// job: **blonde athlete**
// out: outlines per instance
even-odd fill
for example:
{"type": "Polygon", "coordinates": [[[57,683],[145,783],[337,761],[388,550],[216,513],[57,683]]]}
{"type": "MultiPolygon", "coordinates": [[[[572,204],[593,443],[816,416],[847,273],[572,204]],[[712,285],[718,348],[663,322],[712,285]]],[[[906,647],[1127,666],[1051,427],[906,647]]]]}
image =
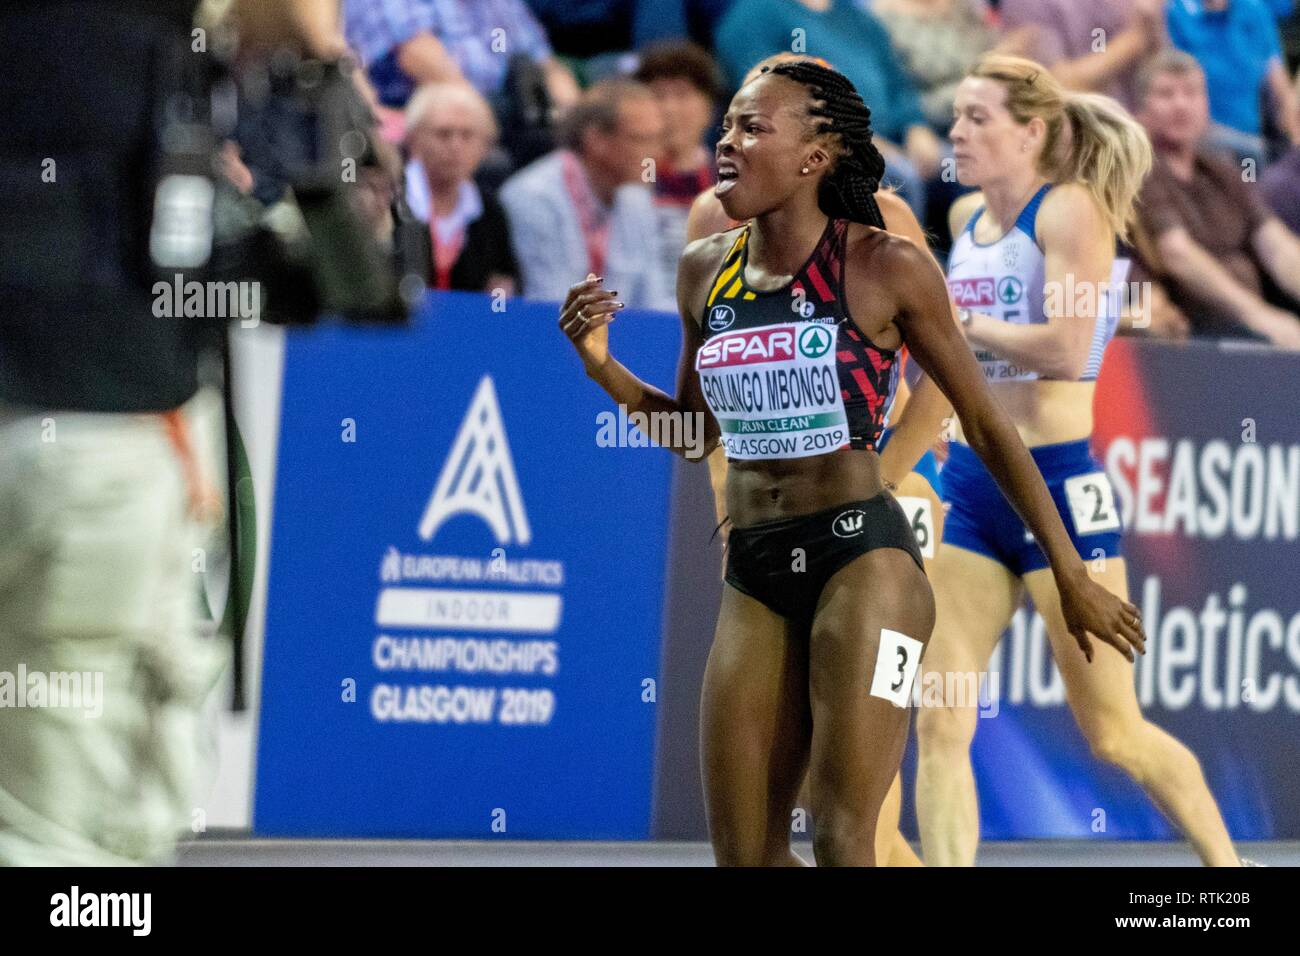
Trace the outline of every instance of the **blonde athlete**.
{"type": "MultiPolygon", "coordinates": [[[[1123,237],[1141,183],[1151,164],[1151,148],[1142,130],[1113,99],[1066,92],[1045,68],[1029,60],[992,55],[981,61],[957,89],[951,136],[959,181],[982,189],[957,201],[950,216],[955,242],[949,261],[948,286],[989,385],[1030,449],[1078,554],[1089,563],[1091,578],[1122,599],[1127,597],[1126,567],[1119,551],[1120,519],[1107,477],[1089,451],[1096,374],[1117,318],[1103,294],[1111,285],[1117,235],[1123,237]],[[1053,290],[1089,288],[1095,296],[1052,295],[1053,290]]],[[[1085,658],[1076,650],[1047,558],[976,454],[970,422],[961,422],[944,468],[943,495],[950,506],[932,580],[936,596],[936,625],[925,663],[928,673],[981,673],[1026,588],[1044,621],[1072,712],[1096,757],[1127,772],[1189,840],[1205,864],[1233,866],[1239,862],[1196,759],[1187,748],[1142,717],[1135,692],[1131,653],[1126,646],[1103,647],[1085,658]]],[[[947,701],[945,707],[923,707],[918,714],[919,760],[917,803],[925,861],[932,865],[972,865],[979,837],[977,800],[969,750],[976,726],[975,702],[947,701]]]]}

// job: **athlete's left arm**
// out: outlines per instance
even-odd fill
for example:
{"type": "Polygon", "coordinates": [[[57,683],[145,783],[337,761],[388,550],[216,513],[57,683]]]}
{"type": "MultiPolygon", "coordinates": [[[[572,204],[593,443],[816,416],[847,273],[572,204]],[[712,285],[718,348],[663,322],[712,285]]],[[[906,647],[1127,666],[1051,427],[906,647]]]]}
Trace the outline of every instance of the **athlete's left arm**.
{"type": "Polygon", "coordinates": [[[1137,608],[1093,582],[1073,545],[1045,483],[1010,417],[994,396],[977,361],[951,320],[947,286],[936,264],[909,242],[887,239],[875,253],[874,270],[893,279],[895,323],[913,355],[949,399],[962,422],[965,436],[1040,544],[1051,563],[1067,625],[1089,660],[1093,659],[1089,632],[1133,660],[1132,646],[1144,652],[1144,637],[1137,608]]]}
{"type": "MultiPolygon", "coordinates": [[[[881,475],[895,489],[915,467],[922,456],[931,448],[953,412],[951,404],[928,376],[923,375],[911,391],[907,401],[893,424],[893,434],[880,457],[881,475]]],[[[881,190],[876,197],[887,231],[906,238],[932,258],[923,228],[910,208],[897,194],[887,190],[881,190]]],[[[951,316],[956,324],[955,307],[951,316]]]]}
{"type": "Polygon", "coordinates": [[[1100,209],[1085,188],[1077,184],[1063,184],[1049,191],[1037,214],[1036,231],[1045,256],[1044,310],[1048,321],[1036,324],[1012,324],[981,313],[974,314],[966,331],[967,339],[978,347],[991,350],[1000,357],[1054,379],[1077,380],[1086,368],[1097,317],[1109,291],[1114,254],[1114,237],[1100,209]]]}
{"type": "Polygon", "coordinates": [[[1256,228],[1251,238],[1251,243],[1266,271],[1278,286],[1295,299],[1300,300],[1300,237],[1293,233],[1276,217],[1271,215],[1256,228]]]}

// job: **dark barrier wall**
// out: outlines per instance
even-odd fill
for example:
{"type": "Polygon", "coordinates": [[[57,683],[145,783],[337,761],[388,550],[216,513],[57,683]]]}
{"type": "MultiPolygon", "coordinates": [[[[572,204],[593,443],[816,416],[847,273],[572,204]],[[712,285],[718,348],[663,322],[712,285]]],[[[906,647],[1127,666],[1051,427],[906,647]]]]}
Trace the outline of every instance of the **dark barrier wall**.
{"type": "MultiPolygon", "coordinates": [[[[1134,674],[1140,701],[1151,720],[1183,739],[1196,753],[1235,838],[1300,838],[1300,540],[1300,357],[1264,350],[1122,340],[1111,343],[1097,388],[1095,452],[1107,467],[1122,513],[1131,597],[1142,608],[1151,643],[1134,674]]],[[[1124,775],[1095,761],[1071,717],[1038,617],[1022,608],[990,665],[997,693],[983,704],[973,754],[980,795],[982,833],[988,839],[1071,837],[1152,839],[1174,836],[1168,824],[1124,775]]],[[[713,619],[706,612],[718,593],[716,552],[704,546],[713,525],[706,478],[694,473],[676,475],[667,633],[662,665],[667,691],[661,699],[655,799],[655,837],[702,840],[706,835],[698,773],[698,695],[713,619]]],[[[912,791],[915,738],[905,761],[904,831],[915,837],[912,791]]]]}
{"type": "Polygon", "coordinates": [[[716,521],[707,465],[695,465],[676,461],[673,476],[674,497],[670,530],[664,648],[661,665],[660,704],[656,754],[653,834],[656,838],[693,840],[706,838],[698,742],[698,724],[700,691],[722,592],[722,549],[720,536],[710,540],[716,521]]]}

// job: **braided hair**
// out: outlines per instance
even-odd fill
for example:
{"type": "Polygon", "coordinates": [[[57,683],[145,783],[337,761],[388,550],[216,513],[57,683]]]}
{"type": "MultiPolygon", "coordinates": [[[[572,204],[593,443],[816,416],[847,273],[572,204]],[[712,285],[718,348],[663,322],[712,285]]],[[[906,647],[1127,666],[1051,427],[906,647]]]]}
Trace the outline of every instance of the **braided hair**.
{"type": "Polygon", "coordinates": [[[883,216],[874,198],[885,169],[884,158],[874,144],[870,120],[871,113],[851,82],[839,71],[811,60],[800,60],[762,68],[764,72],[783,76],[807,87],[813,98],[808,108],[813,136],[827,133],[837,137],[840,150],[832,168],[823,178],[819,186],[818,206],[828,217],[847,219],[885,229],[883,216]]]}

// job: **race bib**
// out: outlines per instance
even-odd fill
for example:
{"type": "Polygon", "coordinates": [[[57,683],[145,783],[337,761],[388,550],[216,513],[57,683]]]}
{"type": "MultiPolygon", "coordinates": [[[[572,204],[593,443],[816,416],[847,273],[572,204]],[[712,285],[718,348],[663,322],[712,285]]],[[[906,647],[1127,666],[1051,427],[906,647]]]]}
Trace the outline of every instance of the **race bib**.
{"type": "Polygon", "coordinates": [[[1120,529],[1119,513],[1116,507],[1112,487],[1107,475],[1103,471],[1068,478],[1065,482],[1065,490],[1076,532],[1079,536],[1120,529]]]}
{"type": "Polygon", "coordinates": [[[923,558],[932,559],[935,555],[935,541],[933,513],[931,499],[923,497],[896,496],[896,499],[902,508],[916,537],[923,558]]]}
{"type": "Polygon", "coordinates": [[[700,377],[703,394],[720,427],[721,439],[728,458],[749,460],[800,458],[824,454],[849,444],[847,417],[839,384],[836,357],[838,325],[813,322],[784,323],[724,333],[708,339],[697,351],[695,367],[700,377]]]}
{"type": "Polygon", "coordinates": [[[887,700],[899,707],[908,707],[913,682],[923,649],[921,642],[896,631],[881,628],[877,656],[870,691],[870,695],[887,700]]]}
{"type": "MultiPolygon", "coordinates": [[[[1008,274],[996,275],[953,277],[949,279],[950,295],[959,308],[966,307],[1011,324],[1028,324],[1034,321],[1029,312],[1031,304],[1024,282],[1017,276],[1008,274]]],[[[974,354],[990,384],[1014,381],[1032,381],[1040,377],[1038,372],[1005,359],[988,349],[975,349],[974,354]]]]}
{"type": "Polygon", "coordinates": [[[975,356],[985,374],[986,380],[991,384],[1015,381],[1030,381],[1039,379],[1039,373],[1035,371],[1001,358],[991,351],[979,349],[975,351],[975,356]]]}

